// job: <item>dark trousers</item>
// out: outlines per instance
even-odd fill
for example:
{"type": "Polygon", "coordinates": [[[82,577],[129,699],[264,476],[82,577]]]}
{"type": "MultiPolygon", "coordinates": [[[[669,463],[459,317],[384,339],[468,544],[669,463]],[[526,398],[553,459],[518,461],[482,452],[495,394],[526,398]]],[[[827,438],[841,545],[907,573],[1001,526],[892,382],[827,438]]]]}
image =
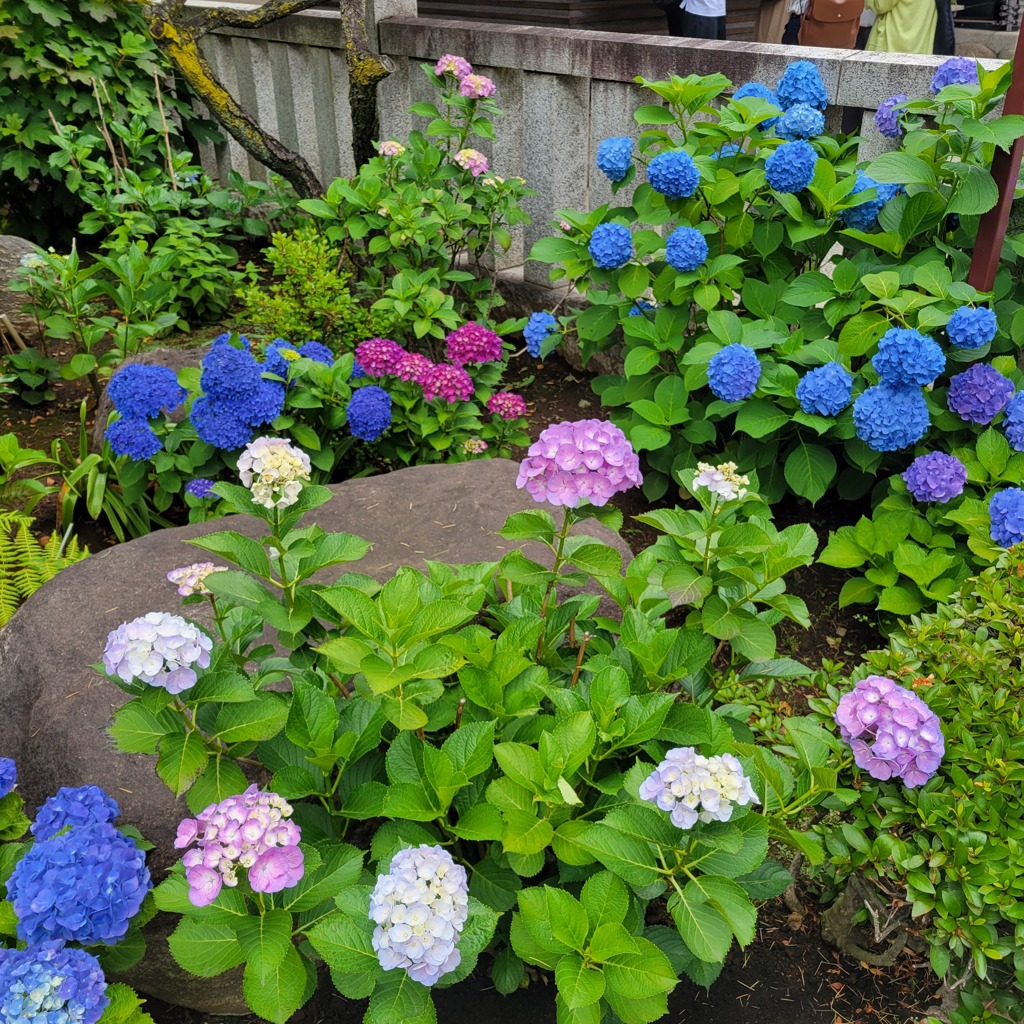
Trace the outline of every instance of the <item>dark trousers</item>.
{"type": "Polygon", "coordinates": [[[666,10],[669,32],[669,36],[722,40],[726,40],[726,17],[711,17],[695,15],[678,8],[666,10]]]}

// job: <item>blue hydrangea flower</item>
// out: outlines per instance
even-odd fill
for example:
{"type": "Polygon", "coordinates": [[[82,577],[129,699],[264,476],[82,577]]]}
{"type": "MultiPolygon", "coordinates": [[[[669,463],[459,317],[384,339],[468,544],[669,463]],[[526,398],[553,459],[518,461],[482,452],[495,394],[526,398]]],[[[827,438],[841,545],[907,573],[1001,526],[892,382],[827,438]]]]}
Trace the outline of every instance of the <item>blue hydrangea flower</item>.
{"type": "Polygon", "coordinates": [[[613,182],[618,182],[624,179],[633,161],[633,140],[628,137],[612,137],[604,140],[599,145],[596,156],[596,162],[599,169],[613,182]]]}
{"type": "Polygon", "coordinates": [[[125,418],[146,419],[158,417],[163,411],[169,412],[179,408],[188,394],[178,383],[175,373],[168,367],[156,365],[130,364],[118,370],[111,378],[107,386],[107,392],[116,410],[125,418]]]}
{"type": "Polygon", "coordinates": [[[261,381],[261,375],[264,369],[248,351],[237,349],[227,344],[214,344],[203,359],[200,378],[200,385],[204,394],[208,397],[231,401],[247,397],[256,391],[261,381]]]}
{"type": "Polygon", "coordinates": [[[642,299],[637,299],[635,303],[630,308],[628,312],[628,316],[641,316],[645,315],[645,311],[652,312],[657,308],[654,305],[642,299]]]}
{"type": "Polygon", "coordinates": [[[587,249],[599,269],[616,269],[626,264],[632,258],[633,252],[632,236],[628,228],[616,223],[606,223],[595,226],[587,249]]]}
{"type": "Polygon", "coordinates": [[[31,945],[48,940],[59,940],[87,945],[98,943],[114,944],[124,938],[131,918],[137,913],[151,885],[150,874],[143,853],[131,838],[124,835],[108,823],[96,823],[76,827],[42,842],[36,841],[16,865],[7,885],[8,895],[18,919],[17,937],[31,945]]]}
{"type": "Polygon", "coordinates": [[[94,784],[71,788],[62,786],[54,796],[49,797],[39,809],[30,831],[39,841],[48,839],[68,826],[80,826],[93,823],[113,823],[120,814],[119,805],[102,789],[94,784]]]}
{"type": "Polygon", "coordinates": [[[17,779],[17,775],[16,764],[14,760],[6,757],[0,757],[0,800],[12,792],[15,787],[17,779]]]}
{"type": "Polygon", "coordinates": [[[132,417],[118,419],[108,426],[104,435],[115,455],[120,456],[126,455],[134,461],[145,461],[151,458],[162,449],[163,445],[146,420],[132,417]]]}
{"type": "Polygon", "coordinates": [[[984,425],[990,423],[997,413],[1005,407],[1014,393],[1014,384],[989,364],[974,364],[963,372],[952,377],[947,396],[947,406],[963,420],[984,425]]]}
{"type": "Polygon", "coordinates": [[[750,397],[756,390],[761,374],[761,366],[754,349],[740,343],[734,343],[723,348],[713,355],[709,361],[707,370],[709,387],[716,397],[728,402],[742,401],[750,397]]]}
{"type": "Polygon", "coordinates": [[[716,160],[725,159],[742,153],[743,149],[742,145],[738,143],[728,143],[723,145],[712,155],[712,159],[716,160]]]}
{"type": "Polygon", "coordinates": [[[694,271],[706,261],[709,250],[707,242],[703,234],[693,227],[678,227],[668,236],[665,247],[666,261],[676,270],[682,272],[694,271]]]}
{"type": "Polygon", "coordinates": [[[938,344],[929,337],[913,329],[890,328],[880,339],[877,352],[872,361],[872,365],[884,383],[897,387],[906,386],[922,387],[932,383],[944,370],[946,363],[945,356],[938,344]]]}
{"type": "Polygon", "coordinates": [[[838,362],[831,362],[810,370],[799,382],[796,389],[796,396],[804,413],[831,417],[840,414],[852,401],[853,377],[849,371],[838,362]]]}
{"type": "Polygon", "coordinates": [[[873,188],[877,196],[841,212],[841,217],[848,227],[864,231],[869,231],[876,227],[879,213],[886,203],[902,190],[898,184],[879,183],[859,169],[856,174],[856,182],[849,195],[854,196],[873,188]]]}
{"type": "Polygon", "coordinates": [[[544,341],[552,334],[556,332],[558,325],[557,319],[550,312],[542,311],[533,313],[523,331],[526,347],[529,355],[535,358],[541,358],[541,352],[544,341]]]}
{"type": "Polygon", "coordinates": [[[212,489],[214,485],[215,481],[207,478],[194,478],[186,484],[185,492],[199,499],[203,500],[215,497],[214,493],[212,489]]]}
{"type": "Polygon", "coordinates": [[[766,160],[765,169],[768,185],[779,192],[794,193],[804,190],[814,177],[817,154],[811,144],[802,140],[782,143],[766,160]]]}
{"type": "Polygon", "coordinates": [[[789,63],[774,92],[783,110],[787,110],[798,104],[805,104],[822,111],[827,107],[828,99],[826,90],[816,65],[806,59],[789,63]]]}
{"type": "Polygon", "coordinates": [[[700,183],[700,174],[690,154],[683,149],[665,151],[655,156],[648,166],[647,177],[653,189],[671,199],[687,198],[693,195],[700,183]]]}
{"type": "MultiPolygon", "coordinates": [[[[232,348],[231,342],[233,336],[230,332],[225,332],[216,336],[211,342],[211,346],[227,345],[232,348]]],[[[247,336],[239,334],[234,336],[243,349],[247,351],[251,350],[251,341],[247,336]]]]}
{"type": "Polygon", "coordinates": [[[7,1024],[96,1024],[109,1004],[104,974],[97,958],[84,950],[64,947],[61,942],[45,942],[40,945],[23,950],[0,948],[0,1020],[7,1024]]]}
{"type": "Polygon", "coordinates": [[[295,352],[295,349],[281,338],[276,338],[267,345],[264,355],[264,361],[261,369],[261,373],[269,373],[286,380],[289,374],[289,360],[284,357],[283,351],[295,352]]]}
{"type": "MultiPolygon", "coordinates": [[[[732,100],[741,100],[748,97],[759,98],[781,109],[782,105],[773,91],[765,85],[759,82],[749,82],[740,86],[733,94],[732,100]]],[[[777,123],[778,115],[764,119],[756,126],[760,129],[767,129],[777,123]]]]}
{"type": "Polygon", "coordinates": [[[903,110],[902,104],[907,102],[908,97],[903,94],[897,94],[883,101],[874,115],[875,124],[881,134],[887,138],[897,139],[902,137],[903,131],[899,118],[903,110]]]}
{"type": "Polygon", "coordinates": [[[236,415],[252,427],[270,423],[283,411],[285,397],[284,385],[274,381],[262,380],[254,393],[245,402],[237,402],[232,407],[236,415]]]}
{"type": "Polygon", "coordinates": [[[998,324],[996,316],[992,310],[983,306],[975,308],[963,305],[953,313],[947,324],[946,331],[951,342],[961,348],[968,349],[975,349],[991,342],[996,336],[998,324]]]}
{"type": "Polygon", "coordinates": [[[978,66],[975,60],[959,56],[953,56],[938,67],[932,79],[931,86],[932,93],[937,93],[943,88],[949,85],[977,85],[979,81],[978,76],[978,66]]]}
{"type": "Polygon", "coordinates": [[[1010,445],[1014,450],[1024,452],[1024,392],[1015,393],[1005,407],[1002,427],[1010,445]]]}
{"type": "Polygon", "coordinates": [[[1024,537],[1024,490],[1014,487],[1005,489],[993,495],[990,501],[989,508],[991,522],[990,535],[994,542],[1004,547],[1009,548],[1021,542],[1024,537]]]}
{"type": "Polygon", "coordinates": [[[913,445],[923,437],[929,426],[930,420],[924,396],[918,388],[900,388],[882,383],[866,390],[854,401],[853,416],[857,436],[874,450],[885,452],[895,451],[913,445]]]}
{"type": "Polygon", "coordinates": [[[960,495],[963,491],[967,480],[967,470],[961,461],[953,456],[940,452],[931,452],[915,459],[902,475],[909,493],[918,501],[945,503],[960,495]]]}
{"type": "Polygon", "coordinates": [[[816,108],[803,103],[797,103],[784,112],[775,124],[775,132],[778,137],[791,141],[810,138],[822,134],[825,126],[824,114],[816,108]]]}
{"type": "Polygon", "coordinates": [[[334,355],[329,347],[319,342],[313,341],[308,341],[298,348],[298,352],[300,356],[304,357],[328,366],[333,366],[334,360],[334,355]]]}
{"type": "Polygon", "coordinates": [[[227,450],[242,448],[252,440],[255,429],[237,416],[228,408],[215,403],[207,397],[198,397],[193,404],[190,415],[190,419],[200,440],[217,448],[227,450]]]}
{"type": "Polygon", "coordinates": [[[392,417],[391,410],[392,400],[390,394],[378,385],[368,385],[355,390],[350,399],[346,410],[349,428],[353,436],[370,442],[375,441],[386,431],[391,424],[392,417]]]}

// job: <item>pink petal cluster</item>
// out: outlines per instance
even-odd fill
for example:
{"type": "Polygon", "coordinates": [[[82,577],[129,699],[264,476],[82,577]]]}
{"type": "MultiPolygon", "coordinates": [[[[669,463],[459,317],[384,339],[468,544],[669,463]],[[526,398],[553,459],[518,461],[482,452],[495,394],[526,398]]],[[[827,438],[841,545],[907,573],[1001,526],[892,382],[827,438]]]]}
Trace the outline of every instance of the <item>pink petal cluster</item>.
{"type": "Polygon", "coordinates": [[[410,381],[422,385],[424,380],[434,368],[435,364],[427,357],[419,353],[412,353],[406,352],[398,363],[396,374],[402,381],[410,381]]]}
{"type": "Polygon", "coordinates": [[[490,412],[499,416],[505,420],[514,420],[526,416],[526,402],[521,395],[510,392],[500,392],[491,396],[487,402],[487,407],[490,412]]]}
{"type": "Polygon", "coordinates": [[[450,54],[444,54],[437,62],[435,66],[435,74],[439,76],[447,73],[451,74],[460,79],[472,73],[472,66],[468,61],[461,57],[450,54]]]}
{"type": "Polygon", "coordinates": [[[483,440],[479,438],[471,438],[465,440],[462,445],[464,454],[474,455],[481,454],[488,450],[488,444],[483,440]]]}
{"type": "Polygon", "coordinates": [[[488,171],[488,162],[486,156],[473,148],[464,148],[455,153],[453,157],[454,162],[464,169],[470,171],[475,178],[488,171]]]}
{"type": "Polygon", "coordinates": [[[449,403],[472,398],[475,390],[471,376],[460,366],[444,363],[434,366],[424,377],[422,384],[424,397],[428,402],[439,396],[449,403]]]}
{"type": "Polygon", "coordinates": [[[396,157],[402,155],[405,151],[405,147],[396,141],[392,140],[388,140],[380,143],[377,150],[379,155],[387,157],[396,157]]]}
{"type": "Polygon", "coordinates": [[[252,785],[243,794],[231,796],[206,808],[194,819],[185,819],[179,825],[174,845],[179,850],[195,845],[184,854],[183,862],[191,903],[200,908],[214,901],[224,885],[231,887],[238,885],[238,868],[247,869],[249,883],[254,891],[272,893],[296,885],[304,873],[303,852],[298,846],[301,836],[298,825],[288,820],[293,810],[283,798],[274,793],[259,793],[257,785],[252,785]]]}
{"type": "Polygon", "coordinates": [[[474,322],[467,322],[446,336],[446,350],[449,361],[459,366],[469,363],[483,363],[500,360],[502,356],[502,339],[494,332],[474,322]]]}
{"type": "Polygon", "coordinates": [[[487,98],[493,95],[496,89],[494,81],[484,75],[471,74],[461,75],[459,91],[461,96],[473,99],[487,98]]]}
{"type": "Polygon", "coordinates": [[[373,338],[359,344],[355,350],[355,358],[367,375],[378,376],[395,374],[401,361],[408,353],[401,345],[391,339],[373,338]]]}
{"type": "Polygon", "coordinates": [[[180,596],[189,596],[195,593],[208,594],[209,590],[205,585],[205,579],[213,573],[228,571],[228,566],[217,566],[212,562],[202,562],[171,570],[167,574],[168,581],[177,586],[177,591],[180,596]]]}
{"type": "Polygon", "coordinates": [[[591,419],[572,422],[567,421],[547,427],[528,451],[528,457],[521,463],[516,486],[525,489],[539,502],[547,501],[556,506],[574,507],[584,500],[596,506],[604,505],[614,494],[640,485],[643,480],[637,456],[622,431],[612,423],[591,419]]]}

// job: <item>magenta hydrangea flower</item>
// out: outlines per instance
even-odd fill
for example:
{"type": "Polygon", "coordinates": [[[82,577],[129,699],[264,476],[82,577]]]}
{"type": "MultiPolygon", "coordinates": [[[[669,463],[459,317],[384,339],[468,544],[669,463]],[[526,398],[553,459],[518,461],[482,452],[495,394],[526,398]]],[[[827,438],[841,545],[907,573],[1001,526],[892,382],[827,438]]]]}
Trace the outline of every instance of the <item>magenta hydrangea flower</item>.
{"type": "Polygon", "coordinates": [[[403,358],[409,353],[399,344],[390,339],[372,338],[357,345],[355,349],[355,359],[368,376],[395,375],[403,358]]]}
{"type": "Polygon", "coordinates": [[[402,381],[410,381],[422,385],[431,372],[435,368],[435,364],[427,357],[419,353],[405,352],[398,363],[395,373],[402,381]]]}
{"type": "Polygon", "coordinates": [[[938,717],[917,695],[886,677],[873,675],[857,682],[855,688],[841,698],[834,716],[843,740],[850,745],[857,765],[879,781],[899,777],[909,789],[922,785],[936,773],[945,749],[938,717]]]}
{"type": "Polygon", "coordinates": [[[516,485],[527,490],[538,502],[546,501],[557,506],[575,507],[585,500],[596,506],[604,505],[614,494],[642,484],[639,460],[623,432],[612,423],[595,419],[571,422],[567,421],[547,427],[528,450],[528,457],[521,463],[516,485]]]}
{"type": "Polygon", "coordinates": [[[466,370],[460,366],[444,363],[434,366],[429,372],[425,372],[422,384],[424,397],[428,402],[439,397],[450,403],[472,398],[475,390],[472,379],[466,370]]]}
{"type": "Polygon", "coordinates": [[[487,402],[487,407],[490,412],[499,416],[505,420],[514,420],[526,416],[527,411],[525,399],[521,395],[510,392],[500,392],[491,396],[487,402]]]}
{"type": "Polygon", "coordinates": [[[485,76],[471,73],[461,76],[459,91],[460,95],[467,98],[475,99],[486,98],[493,95],[496,89],[494,81],[485,76]]]}
{"type": "Polygon", "coordinates": [[[458,367],[468,363],[483,363],[500,360],[502,356],[502,339],[494,332],[474,322],[467,322],[446,336],[446,350],[448,359],[458,367]]]}

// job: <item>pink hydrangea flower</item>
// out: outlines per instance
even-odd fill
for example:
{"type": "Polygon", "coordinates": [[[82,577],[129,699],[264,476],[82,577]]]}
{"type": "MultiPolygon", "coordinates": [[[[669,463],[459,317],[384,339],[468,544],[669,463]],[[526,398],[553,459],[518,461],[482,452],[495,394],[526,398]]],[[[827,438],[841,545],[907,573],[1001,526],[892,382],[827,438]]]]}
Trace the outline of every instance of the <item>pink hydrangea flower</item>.
{"type": "Polygon", "coordinates": [[[494,332],[474,322],[467,322],[446,337],[446,349],[449,360],[456,365],[463,365],[467,363],[484,363],[499,360],[502,356],[502,339],[494,332]]]}
{"type": "Polygon", "coordinates": [[[368,376],[395,375],[403,358],[409,354],[402,346],[390,339],[373,338],[359,344],[355,350],[355,358],[368,376]]]}
{"type": "Polygon", "coordinates": [[[424,378],[422,384],[425,400],[430,401],[439,396],[449,403],[472,398],[475,390],[471,376],[460,366],[445,363],[436,365],[424,378]]]}
{"type": "Polygon", "coordinates": [[[495,82],[486,76],[474,74],[467,74],[461,77],[459,91],[461,96],[474,99],[486,98],[492,96],[495,91],[495,82]]]}
{"type": "Polygon", "coordinates": [[[464,454],[474,455],[481,454],[488,450],[489,447],[485,441],[479,438],[471,438],[464,441],[462,446],[464,454]]]}
{"type": "Polygon", "coordinates": [[[377,150],[379,155],[387,157],[396,157],[402,155],[405,151],[405,147],[396,141],[388,140],[380,143],[377,150]]]}
{"type": "Polygon", "coordinates": [[[304,860],[302,850],[295,846],[273,847],[258,857],[249,870],[249,881],[253,890],[258,892],[273,893],[295,886],[304,874],[304,860]]]}
{"type": "Polygon", "coordinates": [[[444,54],[437,62],[435,66],[435,74],[439,76],[446,74],[451,74],[460,79],[472,73],[472,66],[468,61],[461,57],[450,54],[444,54]]]}
{"type": "Polygon", "coordinates": [[[435,367],[434,363],[427,357],[419,353],[412,353],[406,352],[399,362],[395,373],[402,381],[410,381],[422,385],[425,379],[435,367]]]}
{"type": "Polygon", "coordinates": [[[195,593],[208,595],[209,591],[205,584],[205,579],[213,573],[228,571],[227,566],[217,566],[212,562],[201,562],[172,570],[167,573],[168,581],[176,585],[179,596],[189,596],[195,593]]]}
{"type": "Polygon", "coordinates": [[[453,158],[455,163],[464,169],[470,171],[475,178],[482,174],[487,172],[488,168],[488,162],[486,156],[473,148],[466,148],[457,152],[453,158]]]}
{"type": "Polygon", "coordinates": [[[525,399],[520,395],[510,392],[500,392],[491,396],[487,402],[487,407],[490,412],[499,416],[505,420],[514,420],[526,416],[527,411],[525,399]]]}

